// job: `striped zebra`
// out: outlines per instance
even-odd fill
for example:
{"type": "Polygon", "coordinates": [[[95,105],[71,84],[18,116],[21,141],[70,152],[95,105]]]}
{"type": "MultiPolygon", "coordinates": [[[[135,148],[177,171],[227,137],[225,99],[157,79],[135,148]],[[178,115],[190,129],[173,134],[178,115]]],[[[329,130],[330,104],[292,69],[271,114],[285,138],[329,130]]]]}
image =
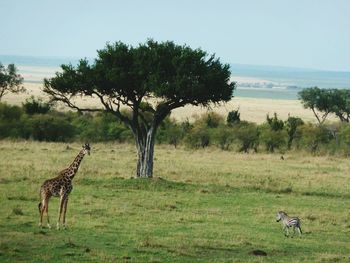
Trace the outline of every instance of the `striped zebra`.
{"type": "Polygon", "coordinates": [[[285,234],[285,236],[289,236],[289,227],[293,227],[293,237],[295,233],[295,229],[297,229],[300,237],[302,233],[301,226],[301,222],[299,218],[295,217],[289,217],[285,212],[281,211],[279,211],[276,216],[276,221],[279,222],[280,220],[283,226],[283,230],[285,234]]]}

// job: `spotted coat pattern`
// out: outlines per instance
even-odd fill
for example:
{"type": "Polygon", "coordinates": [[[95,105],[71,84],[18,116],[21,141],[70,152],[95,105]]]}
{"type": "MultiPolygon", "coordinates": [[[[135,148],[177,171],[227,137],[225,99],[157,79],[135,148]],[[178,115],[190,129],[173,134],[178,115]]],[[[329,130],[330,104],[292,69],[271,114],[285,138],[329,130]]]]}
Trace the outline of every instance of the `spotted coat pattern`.
{"type": "Polygon", "coordinates": [[[82,149],[76,157],[71,165],[67,168],[61,171],[58,176],[51,179],[46,180],[42,185],[40,189],[40,196],[42,201],[39,203],[40,221],[39,226],[42,226],[43,216],[45,212],[47,216],[47,224],[50,229],[50,224],[48,212],[48,205],[50,197],[60,197],[59,218],[58,216],[57,228],[60,229],[60,219],[63,212],[63,226],[66,227],[65,222],[65,217],[67,208],[68,198],[73,188],[72,181],[77,172],[81,162],[85,155],[86,154],[90,154],[90,148],[89,144],[85,144],[82,149]]]}

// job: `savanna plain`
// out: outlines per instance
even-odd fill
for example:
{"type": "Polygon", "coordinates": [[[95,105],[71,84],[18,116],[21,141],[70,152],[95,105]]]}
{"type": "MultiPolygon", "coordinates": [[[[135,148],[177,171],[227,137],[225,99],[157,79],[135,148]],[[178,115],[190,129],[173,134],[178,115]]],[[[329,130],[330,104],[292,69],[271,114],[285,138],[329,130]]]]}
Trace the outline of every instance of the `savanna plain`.
{"type": "MultiPolygon", "coordinates": [[[[58,230],[38,227],[39,217],[38,207],[40,186],[45,180],[56,176],[59,171],[69,165],[81,148],[81,143],[51,143],[24,141],[0,141],[0,262],[207,262],[350,262],[350,165],[348,158],[332,156],[314,156],[293,151],[286,154],[283,161],[278,154],[243,154],[211,148],[195,151],[180,147],[176,149],[170,146],[156,145],[154,179],[133,179],[137,159],[135,147],[130,144],[92,144],[91,155],[85,157],[73,182],[74,188],[69,199],[67,216],[68,230],[58,230]],[[284,237],[280,223],[276,222],[275,215],[281,209],[302,219],[303,237],[284,237]]],[[[58,198],[52,198],[49,205],[50,221],[54,226],[58,215],[58,198]]]]}

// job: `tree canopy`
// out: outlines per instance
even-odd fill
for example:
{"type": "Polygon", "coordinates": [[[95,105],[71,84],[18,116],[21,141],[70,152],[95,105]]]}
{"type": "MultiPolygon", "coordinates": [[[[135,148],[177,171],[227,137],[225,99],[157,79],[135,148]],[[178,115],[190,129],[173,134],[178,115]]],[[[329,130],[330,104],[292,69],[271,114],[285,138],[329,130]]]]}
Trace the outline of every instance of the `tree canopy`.
{"type": "Polygon", "coordinates": [[[136,143],[139,157],[137,168],[137,177],[152,177],[153,169],[153,158],[154,138],[157,128],[165,117],[174,109],[188,104],[207,107],[212,103],[228,102],[232,97],[235,85],[230,79],[229,64],[223,64],[213,55],[209,55],[201,49],[193,49],[185,45],[181,46],[169,41],[160,43],[149,39],[147,42],[136,47],[129,46],[121,42],[117,42],[113,44],[107,44],[105,48],[97,51],[98,56],[92,64],[85,59],[80,60],[77,66],[67,65],[62,65],[62,72],[57,72],[55,77],[44,80],[44,91],[50,95],[52,101],[61,101],[70,107],[80,111],[105,111],[113,113],[117,119],[122,121],[132,130],[136,143]],[[78,107],[73,100],[78,96],[94,96],[100,99],[101,104],[100,108],[78,107]],[[128,112],[122,111],[121,106],[128,108],[128,112]]]}
{"type": "Polygon", "coordinates": [[[299,97],[303,104],[305,108],[310,108],[313,112],[319,123],[319,124],[323,124],[329,114],[332,113],[336,115],[342,122],[349,122],[350,118],[350,90],[344,89],[321,89],[317,87],[313,87],[302,90],[299,94],[299,97]]]}
{"type": "Polygon", "coordinates": [[[15,93],[24,92],[25,88],[21,85],[23,81],[23,79],[20,74],[17,74],[17,70],[14,64],[10,64],[6,67],[0,63],[0,100],[1,100],[3,96],[10,92],[15,93]]]}

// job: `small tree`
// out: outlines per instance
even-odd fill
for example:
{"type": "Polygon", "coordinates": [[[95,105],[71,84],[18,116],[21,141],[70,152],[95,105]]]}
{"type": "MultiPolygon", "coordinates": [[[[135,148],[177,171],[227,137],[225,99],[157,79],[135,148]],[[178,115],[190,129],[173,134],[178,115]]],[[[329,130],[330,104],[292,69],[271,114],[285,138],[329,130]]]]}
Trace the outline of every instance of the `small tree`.
{"type": "Polygon", "coordinates": [[[257,126],[255,123],[251,123],[244,121],[243,121],[238,124],[234,126],[234,135],[235,139],[239,142],[240,146],[239,147],[239,152],[243,152],[247,153],[250,149],[253,149],[255,153],[256,152],[258,151],[259,139],[259,131],[257,126]]]}
{"type": "Polygon", "coordinates": [[[264,143],[265,143],[266,147],[269,152],[274,152],[275,150],[280,148],[284,146],[286,141],[286,134],[284,128],[284,122],[278,118],[276,113],[274,113],[274,117],[270,118],[268,114],[267,117],[267,123],[261,126],[261,138],[264,143]]]}
{"type": "Polygon", "coordinates": [[[287,144],[288,151],[290,149],[291,149],[292,144],[294,139],[295,139],[296,133],[298,127],[304,124],[303,120],[301,118],[297,117],[293,117],[289,116],[287,120],[285,121],[285,125],[288,137],[287,144]]]}
{"type": "Polygon", "coordinates": [[[193,148],[204,148],[209,146],[211,142],[211,138],[208,127],[204,125],[201,123],[197,123],[188,133],[185,139],[186,144],[190,147],[193,148]]]}
{"type": "Polygon", "coordinates": [[[299,98],[302,102],[304,108],[308,108],[311,109],[319,124],[323,124],[329,114],[332,110],[332,106],[334,105],[334,98],[331,91],[325,89],[321,89],[317,87],[313,87],[311,88],[303,89],[299,94],[299,98]]]}
{"type": "Polygon", "coordinates": [[[270,127],[271,130],[276,131],[283,130],[284,126],[284,122],[282,120],[278,119],[277,114],[278,113],[274,113],[274,117],[270,118],[268,113],[266,117],[267,122],[270,127]]]}
{"type": "Polygon", "coordinates": [[[26,91],[24,90],[26,89],[22,86],[23,79],[21,75],[17,74],[17,70],[14,64],[8,64],[7,68],[0,63],[0,100],[1,102],[2,97],[8,93],[12,92],[13,93],[18,93],[26,91]]]}
{"type": "Polygon", "coordinates": [[[52,106],[50,103],[44,102],[41,98],[37,98],[37,99],[33,96],[32,96],[28,99],[26,99],[25,103],[22,103],[22,105],[26,113],[30,115],[37,114],[45,114],[50,111],[50,110],[52,106]]]}
{"type": "Polygon", "coordinates": [[[228,102],[232,97],[235,84],[230,81],[230,72],[228,64],[223,64],[214,56],[209,56],[201,49],[194,50],[187,46],[180,46],[170,42],[159,43],[149,39],[145,44],[141,44],[137,47],[132,47],[120,42],[109,44],[103,49],[98,51],[98,57],[91,65],[86,59],[80,61],[76,68],[71,65],[62,65],[62,72],[56,73],[56,77],[44,81],[44,91],[50,96],[52,101],[60,101],[79,111],[106,111],[111,113],[119,120],[125,123],[131,130],[135,139],[138,156],[136,177],[153,177],[153,162],[155,138],[157,129],[164,118],[168,116],[173,109],[182,107],[188,104],[207,107],[212,103],[228,102]],[[93,96],[98,98],[101,104],[101,108],[94,108],[90,107],[84,108],[75,104],[74,99],[79,96],[93,96]],[[129,109],[129,114],[125,114],[121,109],[122,105],[129,109]]]}
{"type": "Polygon", "coordinates": [[[234,135],[232,127],[231,127],[225,125],[221,125],[215,129],[214,132],[214,138],[215,140],[218,144],[221,150],[228,150],[230,146],[233,143],[234,139],[234,135]]]}
{"type": "Polygon", "coordinates": [[[157,136],[157,142],[164,143],[168,143],[172,145],[176,148],[179,143],[183,138],[185,135],[184,128],[173,119],[167,117],[161,124],[158,130],[157,136]]]}
{"type": "Polygon", "coordinates": [[[327,92],[331,95],[332,103],[330,111],[336,115],[339,119],[341,122],[345,122],[348,123],[350,119],[350,90],[344,89],[332,89],[327,92]]]}
{"type": "Polygon", "coordinates": [[[237,110],[233,110],[228,113],[227,120],[227,124],[231,126],[240,122],[240,114],[239,109],[237,110]]]}
{"type": "Polygon", "coordinates": [[[304,124],[306,125],[302,125],[300,130],[301,132],[301,144],[308,149],[313,153],[315,153],[319,148],[321,144],[325,144],[329,142],[332,138],[332,136],[326,127],[322,125],[317,126],[310,124],[304,124]]]}

